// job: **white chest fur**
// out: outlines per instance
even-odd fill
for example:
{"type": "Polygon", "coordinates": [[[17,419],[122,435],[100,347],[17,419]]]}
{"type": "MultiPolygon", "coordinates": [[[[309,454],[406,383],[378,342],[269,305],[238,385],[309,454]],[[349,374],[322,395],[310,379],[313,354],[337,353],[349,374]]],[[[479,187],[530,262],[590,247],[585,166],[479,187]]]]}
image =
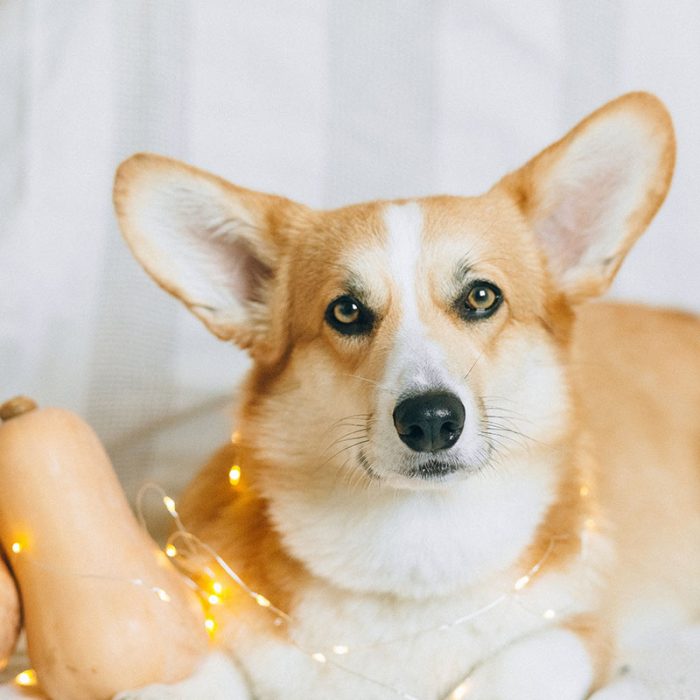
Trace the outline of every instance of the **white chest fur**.
{"type": "Polygon", "coordinates": [[[298,480],[291,477],[293,469],[273,474],[263,485],[264,493],[286,549],[315,575],[342,588],[364,593],[397,595],[406,598],[430,598],[449,595],[486,580],[494,573],[512,566],[528,545],[554,496],[556,475],[555,455],[500,464],[498,470],[484,470],[438,491],[397,491],[380,487],[352,491],[332,472],[320,475],[309,488],[310,479],[298,480]]]}

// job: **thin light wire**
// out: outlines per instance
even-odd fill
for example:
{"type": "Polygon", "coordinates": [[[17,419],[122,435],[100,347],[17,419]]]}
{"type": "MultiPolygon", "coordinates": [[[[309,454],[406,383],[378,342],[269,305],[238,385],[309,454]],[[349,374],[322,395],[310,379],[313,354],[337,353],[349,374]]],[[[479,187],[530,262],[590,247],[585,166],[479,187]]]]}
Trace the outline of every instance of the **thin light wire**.
{"type": "Polygon", "coordinates": [[[288,622],[292,621],[292,617],[274,605],[264,596],[253,589],[237,574],[215,550],[195,535],[187,531],[181,531],[171,536],[171,542],[179,537],[182,537],[194,542],[210,555],[224,571],[244,592],[261,606],[267,609],[272,613],[288,622]],[[266,602],[261,604],[261,600],[266,602]]]}
{"type": "MultiPolygon", "coordinates": [[[[320,649],[330,650],[330,655],[307,649],[293,639],[289,639],[290,644],[316,663],[327,664],[376,686],[380,687],[405,700],[421,700],[417,696],[373,678],[337,662],[331,655],[334,648],[342,649],[342,655],[389,645],[408,640],[413,640],[431,633],[450,630],[478,618],[509,600],[519,601],[519,591],[528,586],[541,569],[553,551],[556,541],[566,539],[560,536],[551,538],[547,548],[539,561],[523,576],[518,579],[510,592],[501,594],[489,603],[454,620],[393,638],[359,646],[331,645],[320,649]]],[[[183,538],[190,543],[202,548],[221,568],[231,580],[251,598],[275,616],[277,623],[282,620],[291,626],[295,619],[249,586],[228,564],[215,549],[187,530],[181,520],[173,501],[158,484],[144,484],[137,497],[137,506],[139,518],[146,528],[142,510],[142,500],[147,490],[156,490],[179,530],[168,539],[168,544],[174,544],[178,538],[183,538]]],[[[469,681],[469,674],[443,700],[450,700],[469,681]]],[[[204,596],[208,598],[207,592],[194,582],[204,596]]],[[[185,577],[190,578],[185,569],[185,577]]]]}
{"type": "Polygon", "coordinates": [[[68,571],[36,561],[29,553],[30,550],[22,549],[21,554],[14,556],[21,556],[26,563],[36,568],[61,576],[89,579],[103,580],[108,582],[125,583],[138,587],[142,587],[148,591],[153,593],[162,601],[168,603],[171,601],[171,596],[161,587],[152,585],[146,581],[140,578],[131,578],[115,576],[104,574],[89,573],[68,571]]]}
{"type": "MultiPolygon", "coordinates": [[[[502,593],[489,603],[449,622],[423,628],[414,632],[359,646],[334,645],[320,648],[327,650],[327,654],[317,650],[311,651],[290,637],[289,643],[316,663],[328,665],[387,691],[405,700],[421,700],[417,696],[346,666],[335,660],[334,656],[369,650],[418,638],[434,632],[450,630],[480,617],[509,600],[515,600],[527,611],[536,614],[521,603],[519,592],[529,584],[542,568],[554,549],[555,542],[567,538],[553,537],[540,560],[524,575],[517,580],[509,593],[502,593]]],[[[189,551],[195,555],[198,548],[207,553],[233,582],[261,607],[266,609],[275,616],[275,623],[279,625],[283,621],[291,626],[295,619],[247,584],[212,547],[186,529],[178,513],[175,502],[157,483],[146,483],[139,490],[136,501],[137,516],[147,534],[148,530],[143,510],[143,500],[148,491],[155,491],[175,523],[178,530],[169,537],[166,547],[166,553],[170,545],[174,548],[168,556],[184,574],[183,578],[186,584],[198,592],[202,598],[213,604],[220,603],[220,583],[217,594],[213,596],[199,585],[189,574],[181,559],[188,560],[182,554],[181,548],[175,546],[176,541],[184,540],[189,551]],[[212,603],[212,597],[217,599],[212,603]]],[[[165,589],[152,585],[140,578],[127,578],[103,574],[70,572],[35,561],[19,544],[16,550],[13,546],[13,556],[20,556],[33,566],[61,575],[123,583],[146,588],[166,604],[172,600],[165,589]]],[[[443,700],[467,697],[470,673],[443,700]]],[[[561,613],[549,608],[542,614],[547,619],[551,619],[561,613]]],[[[214,573],[208,566],[203,570],[217,584],[214,573]]],[[[214,621],[207,616],[210,633],[214,631],[214,621]]]]}

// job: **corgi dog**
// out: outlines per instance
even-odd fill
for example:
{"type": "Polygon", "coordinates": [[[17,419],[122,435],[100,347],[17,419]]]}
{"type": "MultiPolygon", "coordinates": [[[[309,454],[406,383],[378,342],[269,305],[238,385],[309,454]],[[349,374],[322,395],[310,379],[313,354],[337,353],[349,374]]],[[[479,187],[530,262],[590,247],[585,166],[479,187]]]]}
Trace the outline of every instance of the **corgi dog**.
{"type": "Polygon", "coordinates": [[[574,700],[615,697],[610,684],[635,645],[698,621],[700,594],[700,323],[693,315],[619,303],[590,303],[608,288],[625,256],[660,207],[672,178],[676,146],[671,119],[657,97],[633,92],[610,102],[480,197],[441,196],[363,203],[327,212],[239,187],[191,166],[157,155],[137,154],[119,166],[114,197],[121,229],[135,256],[159,285],[182,301],[215,335],[247,350],[254,362],[240,393],[235,438],[207,464],[177,505],[183,523],[238,574],[258,599],[228,581],[220,605],[212,607],[217,650],[196,675],[179,685],[127,691],[122,697],[215,698],[271,700],[458,700],[574,700]],[[240,467],[240,484],[229,485],[231,465],[240,467]]]}

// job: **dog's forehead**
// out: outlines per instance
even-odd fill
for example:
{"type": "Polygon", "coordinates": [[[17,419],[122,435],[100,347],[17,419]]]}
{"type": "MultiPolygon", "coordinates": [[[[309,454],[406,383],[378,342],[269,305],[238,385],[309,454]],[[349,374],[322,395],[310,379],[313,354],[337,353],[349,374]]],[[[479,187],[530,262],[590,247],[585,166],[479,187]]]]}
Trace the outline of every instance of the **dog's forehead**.
{"type": "Polygon", "coordinates": [[[347,231],[346,244],[339,249],[335,269],[343,272],[348,288],[361,288],[364,294],[381,303],[397,286],[406,290],[408,280],[420,287],[431,286],[447,291],[460,283],[466,269],[478,264],[482,270],[497,267],[509,248],[503,236],[494,235],[494,228],[500,228],[494,212],[477,199],[440,197],[391,202],[381,202],[352,220],[351,230],[347,231]]]}

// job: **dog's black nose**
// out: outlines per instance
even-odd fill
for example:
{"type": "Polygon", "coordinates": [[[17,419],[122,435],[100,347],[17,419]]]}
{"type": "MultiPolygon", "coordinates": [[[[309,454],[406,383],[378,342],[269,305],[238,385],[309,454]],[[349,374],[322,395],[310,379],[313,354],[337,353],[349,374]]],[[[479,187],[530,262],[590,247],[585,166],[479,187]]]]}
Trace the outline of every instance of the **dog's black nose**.
{"type": "Polygon", "coordinates": [[[448,448],[456,443],[463,429],[465,416],[464,406],[457,396],[444,392],[431,392],[408,398],[400,402],[395,408],[393,415],[394,425],[401,440],[412,450],[420,452],[434,452],[448,448]]]}

